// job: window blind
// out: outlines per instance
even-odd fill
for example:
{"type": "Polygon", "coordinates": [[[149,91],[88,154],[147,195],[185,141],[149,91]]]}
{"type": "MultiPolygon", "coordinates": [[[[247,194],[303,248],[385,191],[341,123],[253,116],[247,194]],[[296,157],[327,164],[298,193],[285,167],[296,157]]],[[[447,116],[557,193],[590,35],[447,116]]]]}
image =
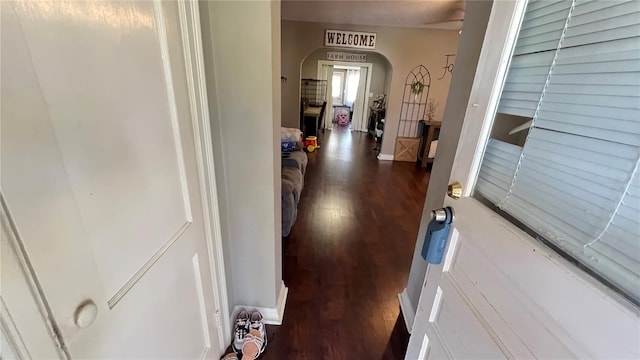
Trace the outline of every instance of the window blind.
{"type": "Polygon", "coordinates": [[[475,190],[480,193],[487,199],[495,203],[501,202],[506,196],[509,191],[520,157],[522,151],[522,147],[514,145],[494,139],[489,139],[483,158],[483,162],[476,183],[475,190]]]}
{"type": "MultiPolygon", "coordinates": [[[[640,303],[640,177],[638,169],[640,158],[640,3],[636,1],[564,1],[569,6],[562,31],[554,31],[558,47],[548,52],[554,53],[541,89],[529,87],[532,93],[539,92],[532,115],[533,121],[526,141],[520,152],[495,140],[489,140],[476,186],[477,192],[588,267],[633,299],[640,303]]],[[[520,78],[522,60],[513,60],[503,92],[509,97],[506,102],[502,98],[498,112],[513,109],[512,105],[506,106],[514,97],[509,77],[520,78]]],[[[555,11],[536,19],[543,24],[546,16],[550,17],[546,23],[560,23],[555,11]]],[[[525,20],[530,18],[529,13],[556,5],[538,6],[528,6],[525,20]]],[[[521,44],[519,36],[516,48],[521,44]]]]}
{"type": "Polygon", "coordinates": [[[562,33],[564,29],[572,2],[564,0],[549,1],[545,0],[529,1],[518,37],[500,101],[498,112],[532,118],[539,102],[562,33]]]}

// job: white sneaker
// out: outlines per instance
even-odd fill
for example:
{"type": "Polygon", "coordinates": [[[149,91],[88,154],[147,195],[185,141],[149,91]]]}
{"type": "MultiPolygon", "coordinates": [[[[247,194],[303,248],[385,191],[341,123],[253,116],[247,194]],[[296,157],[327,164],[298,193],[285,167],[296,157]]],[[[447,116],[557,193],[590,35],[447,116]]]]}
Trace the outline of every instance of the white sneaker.
{"type": "Polygon", "coordinates": [[[238,354],[242,354],[242,348],[244,344],[244,340],[245,336],[249,333],[250,325],[250,319],[249,314],[245,309],[241,309],[236,318],[235,324],[234,339],[232,344],[232,348],[234,352],[238,354]]]}
{"type": "Polygon", "coordinates": [[[265,326],[263,322],[263,317],[260,312],[256,310],[251,313],[250,318],[250,329],[254,329],[258,331],[263,341],[262,347],[260,348],[259,355],[265,350],[267,343],[267,338],[265,326]]]}

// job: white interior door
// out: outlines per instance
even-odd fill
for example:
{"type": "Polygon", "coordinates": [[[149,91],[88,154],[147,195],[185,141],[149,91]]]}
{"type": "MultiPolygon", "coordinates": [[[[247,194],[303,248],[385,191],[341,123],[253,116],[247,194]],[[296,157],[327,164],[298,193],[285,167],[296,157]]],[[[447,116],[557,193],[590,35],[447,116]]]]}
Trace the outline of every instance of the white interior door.
{"type": "Polygon", "coordinates": [[[195,130],[194,95],[189,91],[193,80],[186,63],[189,36],[185,34],[187,13],[185,3],[152,1],[60,2],[20,2],[2,2],[2,81],[1,188],[13,229],[42,296],[43,306],[59,336],[62,351],[71,358],[217,358],[220,353],[216,311],[216,295],[208,247],[195,130]]]}
{"type": "Polygon", "coordinates": [[[405,359],[511,359],[536,358],[545,359],[592,358],[630,359],[640,357],[640,313],[637,308],[502,217],[471,196],[483,149],[489,134],[489,126],[496,107],[510,54],[524,9],[525,1],[494,1],[492,10],[470,95],[467,99],[466,112],[451,172],[450,182],[459,181],[463,187],[463,196],[460,200],[446,199],[443,205],[454,208],[455,217],[442,264],[428,265],[405,359]]]}

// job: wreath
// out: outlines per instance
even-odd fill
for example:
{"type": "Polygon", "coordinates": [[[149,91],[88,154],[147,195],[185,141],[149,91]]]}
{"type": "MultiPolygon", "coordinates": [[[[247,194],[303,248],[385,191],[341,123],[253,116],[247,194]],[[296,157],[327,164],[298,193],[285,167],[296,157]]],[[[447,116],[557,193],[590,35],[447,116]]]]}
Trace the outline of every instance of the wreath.
{"type": "Polygon", "coordinates": [[[425,85],[420,81],[414,81],[411,85],[411,92],[414,94],[418,95],[422,93],[424,89],[425,85]]]}

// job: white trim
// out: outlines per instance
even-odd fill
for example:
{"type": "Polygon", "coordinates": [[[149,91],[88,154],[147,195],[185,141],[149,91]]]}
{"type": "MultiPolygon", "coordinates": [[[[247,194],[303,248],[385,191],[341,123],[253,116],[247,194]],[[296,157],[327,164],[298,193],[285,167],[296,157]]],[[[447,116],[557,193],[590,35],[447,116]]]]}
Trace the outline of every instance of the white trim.
{"type": "MultiPolygon", "coordinates": [[[[51,339],[59,358],[62,359],[72,359],[63,337],[60,335],[59,326],[47,301],[35,271],[28,257],[24,244],[20,238],[17,230],[10,213],[3,194],[0,189],[0,226],[7,229],[8,239],[5,238],[13,247],[14,254],[26,281],[26,286],[30,292],[36,308],[41,316],[43,327],[46,328],[47,334],[51,339]]],[[[23,339],[23,336],[18,329],[1,294],[0,295],[0,330],[5,336],[7,341],[11,341],[15,351],[24,358],[31,358],[29,350],[23,339]]],[[[32,323],[23,325],[31,327],[32,336],[36,333],[32,323]]],[[[46,336],[38,330],[37,335],[46,336]]]]}
{"type": "MultiPolygon", "coordinates": [[[[161,0],[153,0],[155,22],[157,27],[156,32],[160,49],[164,78],[166,86],[166,93],[169,106],[173,139],[176,153],[185,214],[185,219],[189,224],[193,222],[192,216],[191,205],[189,198],[189,191],[185,161],[180,129],[175,91],[171,66],[167,36],[167,32],[161,0]]],[[[108,301],[110,310],[116,305],[150,268],[155,261],[151,261],[146,264],[108,301]]],[[[156,261],[163,254],[158,251],[156,261]]],[[[178,231],[176,238],[180,235],[178,231]]],[[[172,244],[168,244],[167,249],[170,245],[172,244]]]]}
{"type": "Polygon", "coordinates": [[[288,294],[288,286],[287,288],[282,280],[281,285],[276,306],[276,313],[275,322],[272,324],[279,325],[283,322],[285,307],[288,294]]]}
{"type": "Polygon", "coordinates": [[[0,350],[2,353],[4,358],[11,359],[22,359],[30,357],[26,351],[26,348],[22,347],[18,348],[15,342],[8,336],[10,335],[3,325],[0,329],[0,350]]]}
{"type": "Polygon", "coordinates": [[[428,321],[431,323],[435,322],[439,313],[441,305],[442,305],[442,299],[443,291],[442,289],[439,285],[436,290],[436,293],[432,306],[428,321]]]}
{"type": "MultiPolygon", "coordinates": [[[[531,129],[534,127],[540,111],[542,102],[547,90],[560,51],[569,25],[570,23],[572,14],[576,4],[576,0],[572,0],[572,2],[559,40],[540,96],[534,113],[531,120],[528,122],[531,129]]],[[[506,204],[507,200],[511,197],[524,157],[524,151],[521,151],[518,162],[507,193],[501,201],[497,204],[499,208],[503,208],[506,204]]],[[[482,158],[486,149],[486,143],[485,146],[482,150],[482,156],[476,156],[476,158],[481,157],[478,161],[475,177],[477,182],[477,179],[482,158]]],[[[502,90],[503,86],[501,86],[500,89],[499,97],[496,101],[495,107],[499,106],[499,101],[503,91],[502,90]]],[[[532,133],[533,132],[529,132],[526,137],[524,143],[527,143],[532,133]]],[[[503,85],[506,78],[506,72],[503,81],[503,85]]],[[[496,87],[494,86],[493,90],[495,91],[496,87]]],[[[495,111],[493,117],[495,120],[495,111]]],[[[492,123],[491,128],[493,128],[493,121],[492,123]]],[[[512,54],[509,58],[513,58],[512,54]]]]}
{"type": "Polygon", "coordinates": [[[459,162],[462,157],[469,153],[469,148],[473,146],[474,155],[469,166],[453,167],[449,183],[453,181],[463,181],[463,198],[471,195],[476,183],[485,149],[490,135],[509,67],[519,31],[526,9],[527,1],[518,0],[508,9],[497,8],[493,7],[487,30],[493,22],[499,22],[508,21],[506,36],[501,38],[497,37],[485,36],[472,84],[491,84],[491,90],[487,94],[486,87],[479,89],[473,88],[470,94],[463,126],[460,132],[460,139],[472,138],[468,134],[478,134],[476,142],[462,142],[458,144],[453,164],[459,162]],[[466,119],[483,117],[481,122],[470,122],[466,119]],[[496,60],[500,61],[496,66],[491,66],[496,60]],[[493,11],[502,11],[498,15],[493,11]],[[496,49],[501,49],[499,54],[496,49]],[[476,127],[480,127],[479,132],[476,127]]]}
{"type": "Polygon", "coordinates": [[[191,110],[193,123],[199,176],[201,184],[201,196],[210,270],[213,282],[212,286],[214,294],[214,312],[212,316],[215,326],[219,327],[218,334],[220,349],[224,349],[231,335],[228,298],[224,262],[222,239],[213,154],[207,92],[206,87],[199,8],[196,0],[185,2],[178,2],[178,6],[181,24],[180,30],[183,42],[191,110]]]}
{"type": "Polygon", "coordinates": [[[263,323],[271,325],[281,325],[283,320],[287,296],[288,294],[288,289],[282,281],[279,293],[277,302],[275,307],[259,307],[247,305],[236,305],[233,310],[232,318],[236,319],[235,318],[239,312],[243,309],[249,311],[256,310],[260,312],[263,316],[263,323]]]}
{"type": "Polygon", "coordinates": [[[383,154],[381,153],[377,156],[378,160],[385,161],[393,161],[394,159],[394,155],[392,154],[383,154]]]}
{"type": "Polygon", "coordinates": [[[202,330],[206,351],[211,348],[211,344],[209,326],[207,319],[206,302],[204,292],[200,267],[200,263],[197,251],[192,258],[192,265],[193,269],[199,308],[200,312],[200,318],[201,322],[202,330]]]}
{"type": "Polygon", "coordinates": [[[400,307],[404,320],[407,331],[411,333],[413,325],[415,318],[415,310],[412,305],[407,292],[406,287],[402,292],[397,295],[399,300],[400,307]]]}
{"type": "Polygon", "coordinates": [[[420,350],[418,357],[421,360],[427,360],[427,356],[429,347],[429,339],[426,333],[423,338],[422,344],[420,350]]]}

